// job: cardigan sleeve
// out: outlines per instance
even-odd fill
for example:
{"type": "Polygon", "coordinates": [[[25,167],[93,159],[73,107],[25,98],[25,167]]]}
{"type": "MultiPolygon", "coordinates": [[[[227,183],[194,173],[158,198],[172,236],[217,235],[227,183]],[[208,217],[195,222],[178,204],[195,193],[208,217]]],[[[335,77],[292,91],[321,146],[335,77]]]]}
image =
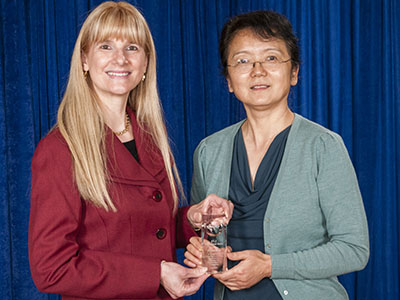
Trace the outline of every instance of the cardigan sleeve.
{"type": "Polygon", "coordinates": [[[126,254],[95,250],[80,246],[77,240],[85,206],[75,187],[72,174],[72,164],[68,148],[58,137],[53,135],[41,141],[34,155],[32,162],[32,175],[31,208],[29,230],[29,258],[32,277],[38,289],[43,292],[86,298],[155,298],[160,287],[160,259],[143,256],[134,256],[126,254]]]}
{"type": "Polygon", "coordinates": [[[272,264],[272,279],[318,279],[331,277],[362,269],[367,263],[369,256],[369,245],[367,221],[355,172],[341,137],[333,133],[328,133],[320,136],[317,142],[316,160],[317,168],[316,184],[318,191],[320,208],[326,222],[327,242],[313,248],[291,253],[277,254],[271,254],[272,264]]]}
{"type": "Polygon", "coordinates": [[[205,150],[204,141],[202,141],[195,150],[193,157],[193,171],[192,182],[191,193],[190,198],[191,204],[196,204],[200,202],[206,198],[205,186],[205,182],[202,162],[205,161],[205,150]]]}

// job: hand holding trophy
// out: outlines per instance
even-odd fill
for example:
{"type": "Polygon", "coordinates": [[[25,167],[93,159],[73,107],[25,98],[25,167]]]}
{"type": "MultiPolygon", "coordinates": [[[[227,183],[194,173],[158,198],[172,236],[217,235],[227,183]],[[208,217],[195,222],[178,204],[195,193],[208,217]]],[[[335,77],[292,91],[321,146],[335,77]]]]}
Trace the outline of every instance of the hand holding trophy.
{"type": "Polygon", "coordinates": [[[233,204],[229,201],[212,194],[199,203],[200,204],[192,205],[188,212],[188,219],[194,228],[201,231],[201,239],[198,237],[192,237],[185,253],[185,264],[191,267],[202,266],[207,267],[207,271],[210,275],[227,270],[227,225],[232,216],[233,208],[233,204]]]}

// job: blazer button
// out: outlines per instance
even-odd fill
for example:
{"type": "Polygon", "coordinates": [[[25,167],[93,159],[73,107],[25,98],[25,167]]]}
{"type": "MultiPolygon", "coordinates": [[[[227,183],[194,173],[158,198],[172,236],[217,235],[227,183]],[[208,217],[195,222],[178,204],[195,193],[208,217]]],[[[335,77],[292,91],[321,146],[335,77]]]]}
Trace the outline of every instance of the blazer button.
{"type": "Polygon", "coordinates": [[[160,191],[157,190],[153,192],[152,199],[157,202],[160,202],[162,199],[162,195],[160,191]]]}
{"type": "Polygon", "coordinates": [[[166,229],[162,228],[161,228],[157,230],[156,234],[157,238],[161,240],[165,238],[166,236],[166,229]]]}

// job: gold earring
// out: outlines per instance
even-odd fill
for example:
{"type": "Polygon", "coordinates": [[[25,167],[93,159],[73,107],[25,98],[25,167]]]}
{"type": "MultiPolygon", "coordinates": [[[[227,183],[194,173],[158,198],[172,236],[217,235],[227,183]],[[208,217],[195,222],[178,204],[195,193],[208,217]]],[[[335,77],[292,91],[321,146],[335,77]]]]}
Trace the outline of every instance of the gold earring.
{"type": "Polygon", "coordinates": [[[88,71],[84,71],[84,78],[86,79],[88,75],[88,71]]]}
{"type": "Polygon", "coordinates": [[[145,73],[142,77],[141,81],[143,82],[146,78],[146,74],[145,73]]]}

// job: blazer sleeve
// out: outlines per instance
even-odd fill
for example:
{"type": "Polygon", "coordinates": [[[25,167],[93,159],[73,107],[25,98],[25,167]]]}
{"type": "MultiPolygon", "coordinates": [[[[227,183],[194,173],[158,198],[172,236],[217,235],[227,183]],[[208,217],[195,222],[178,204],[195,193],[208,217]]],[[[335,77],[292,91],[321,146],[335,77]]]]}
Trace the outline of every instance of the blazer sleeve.
{"type": "Polygon", "coordinates": [[[94,250],[80,247],[77,240],[85,205],[81,199],[74,184],[71,159],[67,145],[54,137],[49,141],[47,137],[39,144],[32,161],[32,177],[31,206],[29,232],[29,258],[32,277],[38,289],[43,292],[86,298],[155,298],[160,287],[160,259],[94,250]]]}
{"type": "MultiPolygon", "coordinates": [[[[201,155],[200,152],[202,152],[203,146],[203,141],[195,150],[193,158],[193,171],[191,192],[190,199],[190,203],[191,205],[199,203],[206,198],[204,189],[205,185],[203,178],[201,155]]],[[[189,242],[190,237],[198,235],[191,226],[187,218],[187,213],[190,207],[191,206],[181,207],[178,215],[177,238],[178,243],[176,247],[185,247],[189,242]]]]}
{"type": "Polygon", "coordinates": [[[179,208],[177,217],[176,238],[176,248],[185,248],[189,243],[189,239],[193,236],[197,236],[197,234],[192,227],[189,222],[187,218],[187,213],[190,207],[191,206],[185,206],[180,208],[179,208]]]}
{"type": "MultiPolygon", "coordinates": [[[[187,218],[187,213],[190,207],[191,206],[186,206],[180,208],[178,212],[177,221],[177,230],[176,235],[177,245],[176,243],[177,248],[181,248],[185,247],[189,242],[190,237],[198,235],[191,226],[187,218]]],[[[194,167],[192,184],[191,191],[191,205],[196,204],[202,201],[206,197],[204,192],[204,183],[202,178],[199,154],[199,150],[200,146],[199,145],[195,151],[193,161],[194,167]]]]}
{"type": "Polygon", "coordinates": [[[364,268],[368,261],[369,255],[369,243],[367,222],[362,199],[354,169],[342,139],[337,134],[329,133],[320,136],[317,144],[316,162],[318,170],[316,180],[319,197],[320,207],[326,221],[327,242],[311,249],[290,253],[271,255],[272,263],[272,279],[318,279],[341,275],[364,268]]]}

